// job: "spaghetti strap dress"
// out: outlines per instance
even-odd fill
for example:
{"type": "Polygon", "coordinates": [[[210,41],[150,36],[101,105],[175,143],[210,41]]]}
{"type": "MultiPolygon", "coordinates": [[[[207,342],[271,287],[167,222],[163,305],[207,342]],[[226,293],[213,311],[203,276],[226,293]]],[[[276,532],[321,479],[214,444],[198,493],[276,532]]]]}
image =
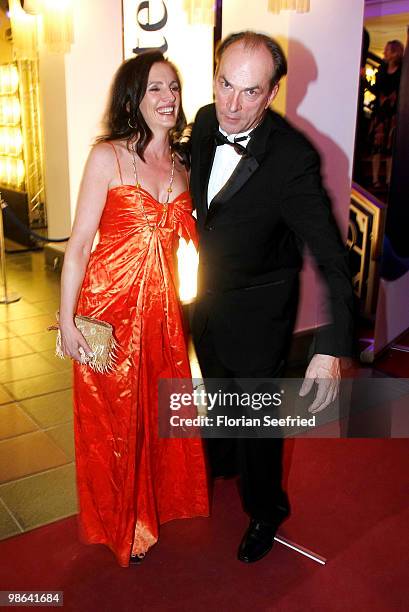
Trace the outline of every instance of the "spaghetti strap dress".
{"type": "Polygon", "coordinates": [[[128,566],[131,555],[141,555],[157,542],[160,525],[173,519],[209,515],[209,495],[203,444],[201,439],[160,438],[158,432],[158,381],[162,378],[191,378],[182,313],[176,286],[175,256],[180,236],[197,244],[195,221],[192,215],[192,202],[187,190],[164,206],[140,186],[123,184],[120,163],[116,153],[121,184],[109,190],[99,227],[99,243],[91,255],[78,300],[77,313],[105,321],[112,325],[118,348],[115,368],[109,373],[99,373],[84,365],[74,362],[74,426],[80,534],[85,543],[101,543],[111,548],[121,566],[128,566]]]}

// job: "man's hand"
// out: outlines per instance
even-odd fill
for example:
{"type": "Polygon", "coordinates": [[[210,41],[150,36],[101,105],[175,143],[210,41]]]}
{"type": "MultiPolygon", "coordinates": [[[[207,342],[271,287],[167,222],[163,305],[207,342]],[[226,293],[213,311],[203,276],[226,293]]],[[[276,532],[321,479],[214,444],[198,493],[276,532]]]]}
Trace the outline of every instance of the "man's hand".
{"type": "Polygon", "coordinates": [[[308,408],[310,412],[315,413],[321,411],[334,401],[338,395],[341,374],[340,367],[340,359],[329,355],[315,354],[311,360],[306,372],[304,380],[298,395],[304,397],[309,393],[315,381],[318,387],[316,398],[308,408]]]}

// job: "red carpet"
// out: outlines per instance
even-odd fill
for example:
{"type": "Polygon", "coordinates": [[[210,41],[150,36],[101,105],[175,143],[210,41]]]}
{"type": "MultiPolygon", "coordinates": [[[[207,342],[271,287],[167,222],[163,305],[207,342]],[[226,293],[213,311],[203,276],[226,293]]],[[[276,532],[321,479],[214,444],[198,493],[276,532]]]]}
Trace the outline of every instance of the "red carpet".
{"type": "MultiPolygon", "coordinates": [[[[377,360],[374,367],[378,370],[390,376],[401,378],[405,378],[409,377],[409,352],[404,352],[400,350],[393,350],[391,349],[377,360]]],[[[399,346],[403,346],[400,342],[399,346]]]]}
{"type": "Polygon", "coordinates": [[[159,544],[151,551],[141,566],[124,569],[118,567],[109,551],[101,546],[85,546],[77,542],[76,518],[65,520],[0,543],[0,589],[64,590],[64,609],[78,612],[151,610],[166,611],[217,610],[284,611],[399,611],[408,610],[409,592],[408,568],[409,480],[408,460],[409,442],[405,440],[300,440],[287,442],[288,488],[291,497],[293,513],[281,530],[282,535],[307,547],[327,558],[327,566],[321,566],[276,543],[272,552],[263,560],[249,567],[235,560],[236,548],[248,520],[241,510],[234,481],[216,481],[213,518],[171,522],[163,527],[159,544]]]}
{"type": "Polygon", "coordinates": [[[409,333],[406,333],[394,342],[394,344],[397,348],[388,350],[377,359],[374,365],[374,368],[385,373],[390,376],[395,377],[405,378],[409,377],[409,352],[404,352],[409,349],[409,333]]]}

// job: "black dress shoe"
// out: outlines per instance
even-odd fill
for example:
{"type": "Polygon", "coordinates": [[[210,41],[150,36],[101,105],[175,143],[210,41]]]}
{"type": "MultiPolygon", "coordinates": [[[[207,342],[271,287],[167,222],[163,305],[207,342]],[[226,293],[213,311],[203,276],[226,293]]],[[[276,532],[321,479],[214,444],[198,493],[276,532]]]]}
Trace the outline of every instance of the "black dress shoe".
{"type": "Polygon", "coordinates": [[[238,559],[243,562],[250,563],[260,560],[271,550],[274,542],[274,537],[277,531],[280,522],[270,523],[254,519],[251,519],[250,524],[240,544],[238,551],[238,559]]]}

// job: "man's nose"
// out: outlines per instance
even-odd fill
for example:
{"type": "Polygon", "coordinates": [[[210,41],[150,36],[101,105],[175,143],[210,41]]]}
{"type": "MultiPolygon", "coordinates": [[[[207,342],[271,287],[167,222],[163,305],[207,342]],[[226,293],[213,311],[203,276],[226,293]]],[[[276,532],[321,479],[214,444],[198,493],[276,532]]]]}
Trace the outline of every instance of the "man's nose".
{"type": "Polygon", "coordinates": [[[239,92],[233,92],[230,97],[228,103],[228,107],[230,112],[236,112],[241,110],[240,96],[239,92]]]}

